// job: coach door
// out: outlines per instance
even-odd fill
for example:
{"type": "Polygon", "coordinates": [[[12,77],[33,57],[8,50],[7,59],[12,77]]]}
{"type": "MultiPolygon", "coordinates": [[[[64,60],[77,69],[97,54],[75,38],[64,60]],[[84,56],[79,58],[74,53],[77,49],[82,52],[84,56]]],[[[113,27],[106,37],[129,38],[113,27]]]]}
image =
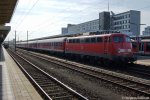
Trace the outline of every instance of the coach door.
{"type": "Polygon", "coordinates": [[[104,54],[108,54],[108,50],[109,42],[109,37],[104,37],[104,54]]]}
{"type": "Polygon", "coordinates": [[[139,46],[139,51],[140,53],[144,53],[144,43],[141,42],[139,46]]]}

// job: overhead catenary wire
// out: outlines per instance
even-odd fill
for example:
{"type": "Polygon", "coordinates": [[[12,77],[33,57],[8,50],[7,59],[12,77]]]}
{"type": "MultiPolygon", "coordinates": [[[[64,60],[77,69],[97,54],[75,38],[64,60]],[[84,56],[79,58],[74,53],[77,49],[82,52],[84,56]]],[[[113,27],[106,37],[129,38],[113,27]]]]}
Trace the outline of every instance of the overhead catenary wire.
{"type": "MultiPolygon", "coordinates": [[[[35,27],[38,29],[36,29],[37,31],[40,30],[41,27],[45,27],[51,25],[49,24],[56,25],[59,23],[55,22],[51,22],[53,23],[49,23],[43,24],[44,23],[40,24],[42,26],[38,28],[39,27],[35,27]]],[[[147,7],[150,7],[148,6],[141,8],[143,9],[147,7]]],[[[47,22],[49,20],[44,21],[47,22]]],[[[20,26],[19,24],[18,28],[20,26]]],[[[27,24],[26,26],[28,26],[27,24]]],[[[105,1],[106,0],[104,0],[104,1],[105,1]]],[[[74,16],[73,15],[73,17],[74,17],[74,16]]]]}
{"type": "MultiPolygon", "coordinates": [[[[20,16],[20,17],[14,20],[14,22],[16,23],[16,27],[17,25],[24,16],[20,16]]],[[[31,0],[28,2],[27,1],[27,5],[30,5],[31,4],[31,0]]],[[[17,6],[17,8],[15,9],[19,9],[19,6],[17,6]]],[[[19,10],[15,10],[15,13],[17,13],[17,11],[19,10]]],[[[19,4],[20,0],[19,0],[18,4],[19,4]]],[[[13,15],[13,17],[14,17],[14,16],[13,15]]],[[[13,19],[13,18],[12,17],[12,19],[13,19]]]]}
{"type": "MultiPolygon", "coordinates": [[[[41,29],[41,27],[46,27],[46,26],[49,26],[51,24],[51,25],[57,25],[57,22],[47,23],[45,25],[44,23],[49,21],[49,19],[39,24],[40,26],[36,30],[40,30],[41,29]],[[44,24],[44,25],[43,24],[44,24]]],[[[81,13],[86,10],[85,9],[88,9],[94,6],[87,7],[87,8],[80,10],[80,13],[81,13]]],[[[60,13],[66,11],[66,9],[58,13],[60,13]]],[[[102,2],[100,2],[100,4],[103,3],[105,0],[103,0],[102,2]]],[[[67,8],[67,11],[70,7],[67,8]]],[[[56,16],[60,14],[55,15],[56,16]]],[[[69,16],[67,16],[68,18],[69,16]]],[[[73,16],[72,18],[74,18],[73,16]]],[[[106,8],[106,7],[105,7],[106,8]]],[[[71,15],[70,16],[71,16],[71,15]]]]}
{"type": "Polygon", "coordinates": [[[20,22],[16,27],[15,30],[17,30],[21,25],[24,21],[25,19],[29,14],[34,7],[35,7],[39,0],[36,0],[36,1],[29,10],[24,16],[22,20],[20,22]]]}

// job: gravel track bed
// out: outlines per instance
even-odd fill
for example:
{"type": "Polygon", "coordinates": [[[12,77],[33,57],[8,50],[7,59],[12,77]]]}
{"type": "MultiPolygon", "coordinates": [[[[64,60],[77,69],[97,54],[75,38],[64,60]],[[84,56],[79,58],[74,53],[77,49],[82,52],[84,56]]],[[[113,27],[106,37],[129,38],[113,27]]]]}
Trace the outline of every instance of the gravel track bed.
{"type": "MultiPolygon", "coordinates": [[[[137,77],[143,79],[150,80],[150,73],[147,72],[150,72],[150,66],[146,65],[144,65],[136,64],[136,62],[133,64],[128,64],[114,65],[106,66],[95,62],[93,63],[89,62],[91,61],[87,62],[89,60],[87,59],[83,59],[85,60],[74,58],[76,57],[72,58],[65,58],[60,56],[52,55],[48,55],[46,52],[46,55],[44,54],[39,54],[41,53],[32,52],[40,55],[41,55],[47,56],[58,57],[60,59],[65,59],[69,61],[80,63],[86,65],[92,66],[96,68],[107,69],[105,70],[113,71],[118,73],[122,73],[127,75],[137,77]],[[141,70],[142,69],[147,71],[144,72],[148,73],[148,75],[139,73],[141,71],[136,70],[139,72],[133,71],[136,67],[137,68],[141,70]]],[[[29,51],[27,52],[31,52],[33,51],[29,51]]],[[[21,49],[20,49],[18,50],[23,50],[21,49]]]]}
{"type": "Polygon", "coordinates": [[[135,93],[130,91],[126,89],[123,89],[120,87],[115,86],[106,82],[92,78],[90,77],[68,69],[60,67],[61,66],[56,66],[55,64],[51,64],[51,63],[44,60],[42,60],[42,61],[35,57],[30,58],[30,56],[24,55],[38,65],[42,66],[43,66],[44,69],[52,75],[53,75],[59,79],[60,80],[64,82],[70,86],[74,89],[76,89],[76,90],[84,95],[88,96],[91,99],[105,99],[112,100],[112,97],[116,99],[121,99],[122,96],[140,96],[139,94],[135,94],[135,93]],[[105,93],[102,92],[105,91],[105,93]],[[38,64],[37,63],[38,61],[38,64]]]}
{"type": "Polygon", "coordinates": [[[35,83],[39,85],[37,86],[41,86],[39,87],[43,89],[43,90],[39,89],[40,88],[36,88],[43,97],[43,99],[47,100],[51,99],[56,100],[86,100],[86,98],[77,93],[70,89],[70,86],[69,88],[67,87],[59,81],[59,82],[54,78],[50,76],[46,73],[42,71],[40,71],[42,70],[33,65],[29,62],[23,59],[17,55],[13,54],[15,53],[10,52],[10,53],[17,62],[19,62],[20,67],[24,68],[22,70],[26,69],[25,70],[25,72],[27,72],[26,76],[27,74],[31,75],[29,76],[28,77],[32,76],[31,77],[33,78],[29,80],[35,79],[34,80],[34,82],[32,81],[30,82],[35,83]],[[46,92],[47,93],[45,96],[45,93],[46,92]],[[45,92],[44,92],[42,91],[44,90],[45,91],[45,92]]]}

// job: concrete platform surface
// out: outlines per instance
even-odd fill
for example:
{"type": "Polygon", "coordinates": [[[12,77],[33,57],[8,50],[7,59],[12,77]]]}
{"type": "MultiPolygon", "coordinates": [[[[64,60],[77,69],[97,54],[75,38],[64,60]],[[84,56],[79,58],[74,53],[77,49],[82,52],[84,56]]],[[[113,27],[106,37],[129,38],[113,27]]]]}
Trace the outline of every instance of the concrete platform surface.
{"type": "Polygon", "coordinates": [[[0,100],[42,100],[41,96],[38,93],[26,77],[13,60],[9,55],[6,50],[2,47],[0,47],[0,100]]]}
{"type": "Polygon", "coordinates": [[[138,60],[134,63],[145,65],[150,66],[150,57],[148,56],[138,56],[138,59],[137,57],[138,60]]]}

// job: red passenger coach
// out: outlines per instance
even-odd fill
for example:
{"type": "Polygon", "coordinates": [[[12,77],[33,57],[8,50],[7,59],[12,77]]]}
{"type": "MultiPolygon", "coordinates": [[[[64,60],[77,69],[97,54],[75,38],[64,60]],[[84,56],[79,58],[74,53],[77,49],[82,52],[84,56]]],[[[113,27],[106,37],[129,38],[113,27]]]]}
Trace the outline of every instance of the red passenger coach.
{"type": "Polygon", "coordinates": [[[132,52],[132,45],[129,36],[128,36],[124,34],[116,33],[115,35],[114,33],[112,34],[97,35],[85,36],[73,37],[67,38],[66,44],[66,48],[65,53],[70,54],[75,54],[85,56],[90,56],[98,58],[105,60],[118,61],[122,61],[127,62],[132,61],[130,62],[134,61],[133,55],[132,52]]]}
{"type": "Polygon", "coordinates": [[[141,42],[132,41],[132,45],[133,45],[132,51],[136,54],[145,55],[150,55],[150,40],[148,39],[144,39],[140,41],[141,42]]]}
{"type": "Polygon", "coordinates": [[[53,39],[39,40],[37,42],[37,48],[43,50],[49,51],[60,52],[64,52],[65,44],[65,38],[53,38],[53,39]]]}
{"type": "Polygon", "coordinates": [[[38,40],[28,41],[28,45],[27,47],[27,42],[21,42],[17,43],[17,47],[28,49],[33,50],[47,51],[56,52],[64,53],[65,47],[65,42],[66,38],[51,38],[53,39],[48,39],[38,40]]]}
{"type": "Polygon", "coordinates": [[[150,40],[143,40],[144,46],[144,52],[146,55],[150,55],[150,40]]]}

